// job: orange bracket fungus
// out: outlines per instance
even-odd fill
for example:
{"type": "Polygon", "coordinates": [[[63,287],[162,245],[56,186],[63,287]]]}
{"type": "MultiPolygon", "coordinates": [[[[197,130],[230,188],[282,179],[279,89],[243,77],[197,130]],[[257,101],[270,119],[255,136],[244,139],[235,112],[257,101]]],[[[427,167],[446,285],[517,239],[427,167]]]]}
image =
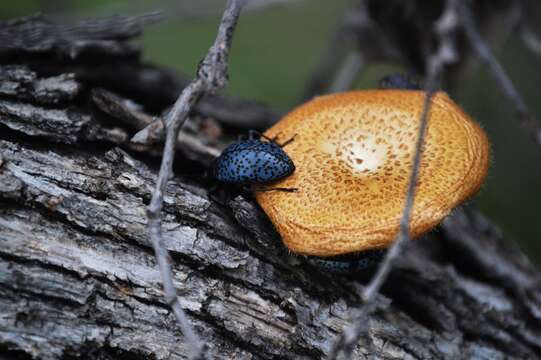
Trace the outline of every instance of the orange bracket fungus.
{"type": "MultiPolygon", "coordinates": [[[[269,192],[256,193],[256,198],[279,232],[286,246],[292,251],[299,254],[327,257],[369,250],[387,248],[398,233],[400,219],[404,208],[425,92],[411,90],[371,90],[350,92],[319,97],[295,109],[266,132],[265,136],[288,139],[296,135],[295,141],[288,145],[287,152],[297,168],[292,175],[272,184],[278,187],[299,189],[297,193],[269,192]]],[[[483,130],[456,104],[442,91],[433,96],[423,148],[415,199],[410,222],[410,236],[416,237],[432,229],[456,206],[474,194],[480,187],[486,175],[489,162],[489,143],[483,130]]]]}

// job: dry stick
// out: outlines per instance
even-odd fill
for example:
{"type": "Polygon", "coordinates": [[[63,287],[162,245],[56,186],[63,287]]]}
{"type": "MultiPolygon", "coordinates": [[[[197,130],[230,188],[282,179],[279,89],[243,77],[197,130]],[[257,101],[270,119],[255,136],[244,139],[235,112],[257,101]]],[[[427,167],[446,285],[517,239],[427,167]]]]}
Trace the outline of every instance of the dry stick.
{"type": "Polygon", "coordinates": [[[361,294],[363,305],[354,316],[351,324],[345,328],[334,345],[328,359],[336,359],[341,351],[344,353],[346,358],[350,358],[356,344],[361,335],[367,332],[368,328],[367,316],[376,309],[375,299],[381,287],[385,281],[395,261],[401,253],[404,246],[409,238],[409,226],[420,162],[422,152],[421,150],[425,135],[431,100],[435,90],[435,86],[439,71],[430,73],[428,77],[425,88],[426,93],[422,111],[418,136],[415,150],[415,155],[407,191],[406,203],[400,223],[400,228],[399,233],[373,278],[361,294]]]}
{"type": "Polygon", "coordinates": [[[519,92],[516,89],[504,69],[494,56],[490,48],[484,40],[477,29],[471,11],[469,4],[469,0],[461,0],[459,9],[466,36],[471,46],[481,61],[487,65],[489,71],[504,94],[514,105],[518,113],[519,118],[522,122],[523,126],[530,132],[535,142],[541,146],[541,128],[538,122],[532,117],[526,104],[519,92]]]}
{"type": "MultiPolygon", "coordinates": [[[[352,49],[358,52],[354,45],[354,29],[360,17],[363,22],[366,18],[364,11],[364,2],[360,11],[355,8],[348,9],[342,18],[328,41],[326,49],[324,49],[318,64],[312,72],[302,98],[309,99],[318,94],[329,92],[329,88],[331,84],[336,77],[336,70],[341,68],[341,63],[347,64],[348,59],[347,56],[350,55],[352,49]]],[[[362,58],[360,58],[361,62],[360,66],[362,66],[362,58]]]]}
{"type": "Polygon", "coordinates": [[[166,138],[160,170],[156,186],[153,192],[151,201],[147,211],[151,239],[163,283],[165,299],[172,309],[183,334],[186,338],[192,360],[203,357],[204,345],[196,334],[181,307],[173,281],[170,255],[164,246],[162,237],[161,214],[163,199],[167,183],[172,174],[172,168],[175,152],[175,147],[179,131],[190,111],[204,93],[213,93],[224,87],[227,83],[227,72],[229,51],[233,35],[241,9],[245,2],[244,0],[229,0],[221,20],[215,42],[199,65],[196,77],[182,92],[170,112],[166,121],[166,138]]]}
{"type": "Polygon", "coordinates": [[[331,39],[323,53],[322,57],[312,74],[304,91],[303,98],[310,99],[319,94],[326,92],[326,89],[334,76],[335,71],[344,60],[348,50],[352,47],[352,40],[349,39],[351,35],[349,29],[340,26],[332,35],[331,39]]]}
{"type": "Polygon", "coordinates": [[[332,93],[344,91],[351,89],[355,82],[358,78],[364,64],[364,61],[362,55],[358,49],[356,49],[348,55],[343,65],[336,76],[329,88],[329,92],[332,93]]]}
{"type": "Polygon", "coordinates": [[[523,26],[520,28],[519,33],[522,41],[529,51],[530,50],[534,54],[541,57],[541,39],[527,26],[523,26]]]}
{"type": "Polygon", "coordinates": [[[342,332],[334,344],[329,355],[328,359],[336,359],[342,351],[345,358],[349,359],[361,335],[368,333],[368,317],[376,308],[376,297],[381,287],[385,281],[394,263],[400,254],[409,237],[409,226],[422,154],[423,143],[426,131],[432,98],[437,88],[437,83],[444,66],[456,61],[456,52],[454,44],[454,35],[458,27],[456,0],[448,0],[444,11],[435,24],[440,41],[438,51],[429,57],[428,62],[427,80],[425,86],[425,97],[420,118],[420,123],[412,168],[408,186],[405,205],[401,219],[399,233],[373,278],[363,291],[361,295],[363,306],[350,316],[353,320],[342,332]]]}
{"type": "Polygon", "coordinates": [[[432,98],[436,89],[436,83],[441,71],[441,67],[433,65],[432,70],[428,75],[425,87],[425,97],[422,111],[420,119],[420,126],[415,150],[416,149],[407,191],[406,202],[400,222],[400,228],[398,236],[389,250],[383,262],[369,284],[362,293],[362,298],[363,302],[368,303],[375,299],[376,296],[387,277],[395,260],[401,252],[404,245],[409,238],[409,226],[414,199],[422,151],[421,151],[425,135],[432,98]]]}

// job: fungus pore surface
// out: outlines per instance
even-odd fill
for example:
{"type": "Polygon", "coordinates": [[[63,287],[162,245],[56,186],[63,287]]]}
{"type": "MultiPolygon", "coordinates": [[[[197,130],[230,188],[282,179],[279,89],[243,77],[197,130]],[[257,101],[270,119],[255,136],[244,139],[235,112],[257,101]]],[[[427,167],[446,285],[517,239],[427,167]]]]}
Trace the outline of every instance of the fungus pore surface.
{"type": "MultiPolygon", "coordinates": [[[[256,192],[257,200],[277,229],[287,247],[297,253],[324,257],[386,247],[392,242],[399,230],[399,224],[405,204],[406,193],[414,155],[425,92],[406,90],[373,90],[351,92],[319,97],[295,109],[264,134],[269,137],[277,136],[279,141],[296,136],[284,149],[297,167],[291,176],[271,184],[272,187],[298,188],[298,193],[277,192],[256,192]]],[[[443,92],[438,92],[433,98],[424,142],[415,198],[410,221],[410,236],[417,237],[434,227],[456,206],[475,193],[480,187],[486,175],[489,162],[489,144],[484,131],[443,92]]]]}

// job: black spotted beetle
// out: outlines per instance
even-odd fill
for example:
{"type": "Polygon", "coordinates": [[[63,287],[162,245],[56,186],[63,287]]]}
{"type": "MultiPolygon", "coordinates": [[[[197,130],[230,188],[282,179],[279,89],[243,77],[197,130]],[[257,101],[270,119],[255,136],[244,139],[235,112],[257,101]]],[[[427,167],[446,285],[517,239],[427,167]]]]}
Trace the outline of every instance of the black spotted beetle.
{"type": "MultiPolygon", "coordinates": [[[[275,139],[270,139],[255,131],[250,131],[247,139],[241,139],[225,148],[223,152],[217,157],[211,166],[209,174],[212,178],[221,183],[243,187],[255,185],[263,185],[270,182],[281,179],[290,175],[295,171],[295,166],[293,162],[282,148],[294,140],[294,137],[281,144],[277,143],[275,139]],[[262,138],[266,139],[267,141],[260,140],[262,138]]],[[[267,188],[261,187],[256,187],[252,190],[259,191],[269,191],[273,190],[291,192],[297,191],[296,189],[271,187],[267,188]]]]}

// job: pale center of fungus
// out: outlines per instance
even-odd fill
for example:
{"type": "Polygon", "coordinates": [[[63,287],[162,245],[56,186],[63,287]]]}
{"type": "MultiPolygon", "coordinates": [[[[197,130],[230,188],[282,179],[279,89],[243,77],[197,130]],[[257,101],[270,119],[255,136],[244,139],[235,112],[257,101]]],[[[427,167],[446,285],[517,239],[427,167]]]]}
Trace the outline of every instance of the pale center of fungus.
{"type": "Polygon", "coordinates": [[[332,138],[322,144],[322,150],[334,158],[344,163],[353,171],[361,174],[365,174],[374,172],[384,165],[387,156],[388,148],[387,141],[381,137],[378,137],[371,134],[361,133],[352,134],[348,132],[341,134],[340,138],[332,138]]]}

